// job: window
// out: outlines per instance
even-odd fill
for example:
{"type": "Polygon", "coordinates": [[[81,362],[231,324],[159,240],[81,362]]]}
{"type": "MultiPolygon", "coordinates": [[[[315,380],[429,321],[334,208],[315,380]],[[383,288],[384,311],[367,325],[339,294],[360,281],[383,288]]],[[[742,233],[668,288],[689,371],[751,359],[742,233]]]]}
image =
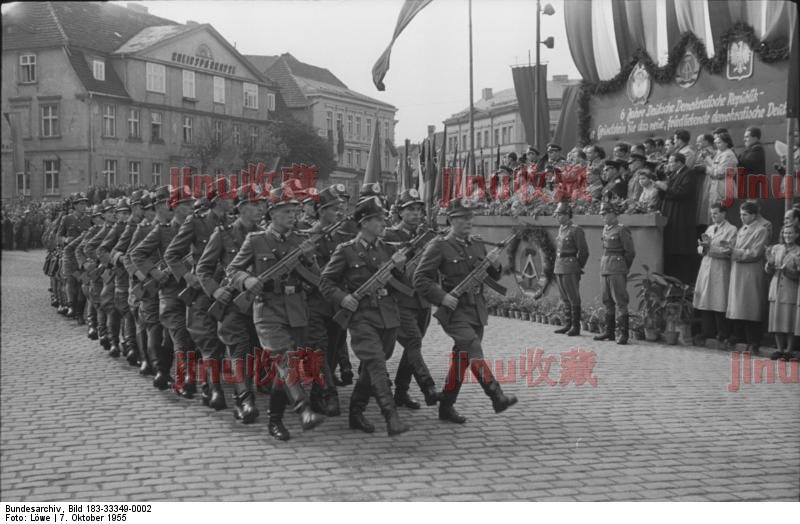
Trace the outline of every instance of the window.
{"type": "Polygon", "coordinates": [[[105,104],[103,107],[103,136],[108,137],[116,137],[116,106],[112,104],[105,104]]]}
{"type": "Polygon", "coordinates": [[[130,161],[128,166],[129,178],[129,182],[131,186],[136,187],[141,185],[141,161],[130,161]]]}
{"type": "Polygon", "coordinates": [[[355,130],[357,138],[361,138],[362,134],[361,133],[361,117],[357,115],[355,120],[356,128],[355,126],[356,132],[355,130]]]}
{"type": "Polygon", "coordinates": [[[221,77],[215,76],[213,78],[213,102],[225,104],[225,79],[221,77]]]}
{"type": "Polygon", "coordinates": [[[366,133],[368,138],[371,139],[372,137],[372,119],[367,117],[366,122],[366,133]]]}
{"type": "Polygon", "coordinates": [[[60,135],[59,126],[59,108],[58,104],[43,104],[41,107],[41,120],[42,124],[41,129],[41,137],[56,137],[60,135]]]}
{"type": "Polygon", "coordinates": [[[348,115],[347,118],[347,131],[348,135],[352,135],[353,133],[353,115],[348,115]]]}
{"type": "Polygon", "coordinates": [[[162,167],[162,163],[152,163],[151,171],[152,177],[152,184],[157,185],[155,186],[161,185],[162,167]]]}
{"type": "Polygon", "coordinates": [[[503,127],[502,130],[502,139],[501,144],[503,144],[503,145],[508,143],[508,129],[507,127],[503,127]]]}
{"type": "Polygon", "coordinates": [[[384,123],[384,131],[383,138],[389,138],[389,123],[390,122],[386,121],[384,123]]]}
{"type": "Polygon", "coordinates": [[[480,148],[481,146],[481,133],[480,131],[476,133],[475,142],[475,146],[476,148],[480,148]]]}
{"type": "Polygon", "coordinates": [[[30,176],[30,161],[25,159],[24,166],[24,171],[16,174],[17,195],[22,196],[30,196],[31,192],[30,176]]]}
{"type": "Polygon", "coordinates": [[[342,113],[337,113],[336,122],[337,126],[337,130],[343,126],[343,117],[342,113]]]}
{"type": "Polygon", "coordinates": [[[355,160],[356,166],[354,167],[360,168],[361,166],[361,151],[356,151],[355,154],[355,160]]]}
{"type": "Polygon", "coordinates": [[[163,141],[162,128],[162,112],[151,112],[151,141],[163,141]]]}
{"type": "Polygon", "coordinates": [[[182,73],[183,95],[184,98],[195,98],[195,74],[193,71],[183,70],[182,73]]]}
{"type": "Polygon", "coordinates": [[[490,131],[486,130],[484,132],[483,143],[484,141],[484,147],[488,147],[490,146],[489,139],[489,132],[490,131]]]}
{"type": "Polygon", "coordinates": [[[219,144],[222,140],[223,126],[221,121],[215,121],[214,124],[213,129],[214,141],[219,144]]]}
{"type": "Polygon", "coordinates": [[[105,62],[98,60],[93,60],[92,63],[93,73],[93,77],[97,80],[101,81],[105,81],[105,62]]]}
{"type": "Polygon", "coordinates": [[[140,109],[131,108],[129,112],[128,125],[128,132],[129,138],[141,138],[140,129],[140,109]]]}
{"type": "Polygon", "coordinates": [[[347,150],[346,159],[346,165],[350,168],[353,164],[353,154],[352,150],[347,150]]]}
{"type": "Polygon", "coordinates": [[[25,54],[20,56],[20,81],[23,83],[33,83],[37,81],[36,72],[36,62],[37,58],[35,54],[25,54]]]}
{"type": "Polygon", "coordinates": [[[499,139],[499,131],[498,129],[494,129],[494,145],[496,146],[500,144],[499,139]]]}
{"type": "Polygon", "coordinates": [[[384,150],[384,169],[387,170],[388,170],[390,163],[388,150],[384,150]]]}
{"type": "Polygon", "coordinates": [[[247,83],[243,83],[244,103],[244,107],[254,109],[258,109],[258,86],[254,84],[247,83]]]}
{"type": "Polygon", "coordinates": [[[115,160],[106,159],[104,162],[103,176],[106,186],[112,186],[116,185],[116,179],[117,161],[115,160]]]}
{"type": "Polygon", "coordinates": [[[165,93],[166,89],[165,85],[166,83],[166,73],[165,66],[161,64],[147,63],[146,66],[146,90],[149,91],[161,93],[165,93]]]}
{"type": "Polygon", "coordinates": [[[461,148],[462,150],[466,150],[467,148],[467,137],[466,135],[462,135],[461,144],[461,148]]]}
{"type": "Polygon", "coordinates": [[[514,139],[513,134],[513,126],[509,126],[508,129],[508,137],[509,143],[513,143],[514,139]]]}
{"type": "Polygon", "coordinates": [[[259,134],[259,130],[257,126],[250,126],[249,144],[251,151],[257,150],[256,149],[258,145],[259,134]]]}
{"type": "Polygon", "coordinates": [[[333,115],[331,111],[327,111],[326,120],[326,126],[327,130],[332,131],[333,129],[333,115]]]}
{"type": "Polygon", "coordinates": [[[275,110],[275,94],[273,93],[268,93],[267,96],[267,108],[270,112],[275,110]]]}
{"type": "Polygon", "coordinates": [[[192,131],[193,121],[192,117],[184,116],[183,119],[183,143],[188,144],[192,144],[192,131]]]}
{"type": "Polygon", "coordinates": [[[238,124],[233,124],[232,129],[232,139],[234,144],[238,145],[240,142],[240,125],[238,124]]]}

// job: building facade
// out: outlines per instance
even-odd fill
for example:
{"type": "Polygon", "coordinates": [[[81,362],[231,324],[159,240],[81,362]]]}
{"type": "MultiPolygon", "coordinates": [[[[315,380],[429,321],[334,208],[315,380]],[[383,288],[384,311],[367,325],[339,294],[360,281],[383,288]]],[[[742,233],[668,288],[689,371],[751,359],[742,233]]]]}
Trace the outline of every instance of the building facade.
{"type": "Polygon", "coordinates": [[[244,157],[253,158],[266,149],[267,126],[274,110],[276,89],[209,24],[178,24],[149,14],[140,6],[71,2],[18,3],[3,16],[2,89],[3,134],[2,167],[3,199],[24,196],[56,199],[94,185],[121,186],[147,186],[169,183],[170,167],[190,166],[193,171],[211,174],[237,172],[244,157]]]}
{"type": "Polygon", "coordinates": [[[390,104],[372,98],[351,90],[329,70],[301,62],[288,52],[278,56],[246,56],[270,82],[278,86],[282,100],[290,114],[299,120],[312,126],[320,136],[328,140],[333,150],[338,165],[330,176],[330,183],[344,183],[351,195],[357,195],[363,181],[375,129],[379,131],[381,150],[381,167],[380,180],[386,193],[393,199],[397,189],[395,170],[397,154],[393,149],[396,108],[390,104]]]}

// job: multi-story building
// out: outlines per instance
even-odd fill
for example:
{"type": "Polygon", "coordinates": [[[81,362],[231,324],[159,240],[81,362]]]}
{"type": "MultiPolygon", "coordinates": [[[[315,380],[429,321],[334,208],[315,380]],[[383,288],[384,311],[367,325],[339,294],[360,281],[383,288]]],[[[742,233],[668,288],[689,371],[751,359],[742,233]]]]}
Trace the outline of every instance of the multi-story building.
{"type": "Polygon", "coordinates": [[[169,183],[169,167],[188,166],[208,174],[236,172],[241,166],[241,157],[266,149],[267,125],[275,108],[275,91],[259,71],[209,24],[180,24],[148,14],[142,6],[87,2],[19,2],[3,15],[2,86],[3,138],[2,167],[3,199],[26,194],[34,198],[55,198],[96,185],[144,185],[169,183]]]}
{"type": "Polygon", "coordinates": [[[395,175],[396,153],[393,149],[396,108],[389,104],[353,91],[327,69],[301,62],[288,52],[278,56],[246,56],[264,76],[278,86],[282,100],[288,110],[295,118],[312,126],[320,136],[329,140],[338,164],[330,176],[331,183],[344,183],[351,194],[357,194],[363,181],[375,127],[379,130],[381,149],[381,169],[380,180],[386,193],[393,198],[397,187],[395,175]]]}
{"type": "MultiPolygon", "coordinates": [[[[476,164],[480,166],[482,153],[485,172],[489,173],[494,169],[498,145],[502,156],[512,151],[520,155],[526,151],[527,147],[523,123],[514,88],[505,89],[493,94],[492,88],[484,88],[480,99],[474,103],[474,149],[476,157],[476,164]]],[[[443,121],[447,134],[448,145],[447,149],[450,155],[457,149],[461,157],[469,148],[469,110],[468,108],[443,121]]],[[[550,136],[552,136],[560,115],[562,93],[565,86],[578,82],[567,75],[555,75],[547,83],[547,88],[550,116],[550,136]]]]}

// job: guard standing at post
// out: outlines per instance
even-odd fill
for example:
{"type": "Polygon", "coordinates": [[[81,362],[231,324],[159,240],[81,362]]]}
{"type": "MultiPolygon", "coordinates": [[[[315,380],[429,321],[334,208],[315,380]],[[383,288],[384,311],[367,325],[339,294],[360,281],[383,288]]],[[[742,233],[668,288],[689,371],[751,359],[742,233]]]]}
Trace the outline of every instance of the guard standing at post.
{"type": "MultiPolygon", "coordinates": [[[[431,313],[430,304],[415,291],[413,296],[398,295],[398,302],[400,317],[400,326],[397,337],[404,350],[397,369],[394,383],[395,389],[394,398],[397,406],[404,406],[415,410],[420,408],[420,404],[408,396],[408,392],[412,376],[414,377],[424,396],[426,405],[433,406],[438,402],[438,395],[434,381],[422,355],[422,342],[430,322],[431,313]]],[[[407,243],[420,234],[424,205],[417,190],[413,188],[403,191],[398,199],[397,206],[401,222],[395,226],[386,230],[383,237],[384,241],[392,243],[407,243]]],[[[415,267],[406,267],[403,277],[400,282],[410,287],[415,267]]]]}
{"type": "Polygon", "coordinates": [[[387,431],[390,436],[401,434],[409,430],[408,426],[399,419],[387,377],[386,362],[393,352],[400,323],[396,297],[384,287],[360,302],[352,294],[374,274],[385,263],[398,256],[397,263],[405,263],[405,255],[399,252],[393,254],[393,249],[379,238],[385,229],[386,211],[378,197],[368,197],[357,203],[354,219],[359,223],[359,232],[355,239],[339,245],[323,271],[320,286],[323,295],[334,304],[353,312],[348,328],[350,333],[353,350],[361,362],[359,376],[353,390],[350,403],[349,424],[352,429],[359,429],[368,433],[374,432],[375,428],[363,415],[372,392],[387,423],[387,431]]]}
{"type": "MultiPolygon", "coordinates": [[[[452,230],[444,237],[435,238],[426,248],[413,277],[414,287],[422,297],[439,307],[447,307],[453,311],[450,321],[442,326],[444,330],[454,341],[446,383],[439,400],[439,419],[461,424],[467,420],[455,410],[454,406],[468,366],[481,385],[486,395],[491,398],[495,412],[499,413],[518,402],[514,395],[505,395],[484,358],[482,343],[484,328],[488,323],[488,315],[482,285],[473,292],[456,299],[448,293],[467,277],[475,266],[488,256],[483,242],[471,235],[473,215],[472,203],[465,199],[454,199],[448,205],[447,214],[452,230]]],[[[489,278],[500,279],[501,269],[497,255],[493,255],[488,273],[489,278]]]]}
{"type": "Polygon", "coordinates": [[[562,328],[555,330],[555,334],[566,334],[570,336],[576,336],[580,334],[581,309],[580,284],[580,278],[589,255],[588,245],[582,228],[572,222],[572,209],[568,202],[563,201],[558,204],[554,213],[559,224],[559,229],[556,240],[556,258],[553,271],[558,285],[562,306],[566,320],[562,328]]]}
{"type": "Polygon", "coordinates": [[[627,290],[627,277],[635,257],[635,251],[631,233],[627,227],[619,223],[618,218],[619,211],[615,204],[605,201],[601,206],[600,213],[603,217],[605,225],[602,234],[603,250],[600,269],[603,280],[602,300],[605,307],[606,327],[604,333],[594,337],[595,341],[615,340],[615,328],[618,320],[620,336],[617,340],[617,344],[624,345],[628,343],[628,308],[629,298],[627,290]]]}

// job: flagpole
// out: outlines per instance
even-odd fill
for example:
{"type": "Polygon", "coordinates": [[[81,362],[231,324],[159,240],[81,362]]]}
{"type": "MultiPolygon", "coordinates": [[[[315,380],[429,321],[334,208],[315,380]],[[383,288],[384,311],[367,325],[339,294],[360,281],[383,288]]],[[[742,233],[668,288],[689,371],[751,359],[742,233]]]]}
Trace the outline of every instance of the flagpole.
{"type": "MultiPolygon", "coordinates": [[[[474,158],[474,104],[473,67],[473,47],[472,24],[472,0],[469,0],[469,85],[469,94],[470,98],[469,111],[469,158],[474,158]]],[[[463,177],[464,181],[464,190],[461,195],[466,195],[466,178],[467,172],[465,172],[463,177]]],[[[469,159],[467,162],[467,171],[469,164],[469,159]]]]}
{"type": "Polygon", "coordinates": [[[534,132],[533,145],[539,150],[541,149],[541,145],[539,142],[539,111],[540,81],[540,76],[539,72],[540,68],[540,33],[541,11],[541,5],[540,0],[537,0],[536,9],[537,9],[536,18],[536,51],[535,56],[536,60],[535,77],[534,123],[534,132]]]}

